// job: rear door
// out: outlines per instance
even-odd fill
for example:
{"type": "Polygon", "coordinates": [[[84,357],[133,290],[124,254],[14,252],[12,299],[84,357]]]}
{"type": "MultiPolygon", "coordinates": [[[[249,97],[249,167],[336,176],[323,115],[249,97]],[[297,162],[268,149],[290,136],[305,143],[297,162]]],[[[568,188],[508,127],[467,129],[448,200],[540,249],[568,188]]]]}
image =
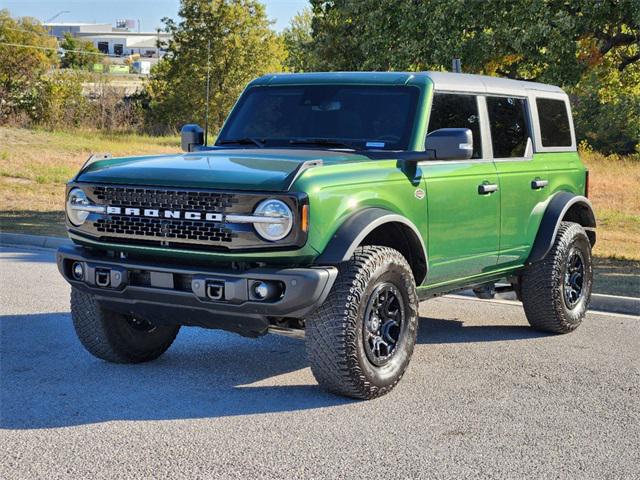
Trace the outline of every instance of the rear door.
{"type": "Polygon", "coordinates": [[[537,233],[539,218],[543,210],[542,205],[548,197],[548,183],[546,164],[534,160],[528,97],[487,95],[486,102],[491,136],[493,155],[499,178],[501,195],[501,222],[500,255],[498,263],[501,267],[520,264],[525,260],[537,233]]]}
{"type": "Polygon", "coordinates": [[[484,106],[476,95],[470,94],[436,92],[433,99],[428,132],[443,128],[468,128],[473,132],[474,151],[472,159],[460,161],[427,161],[420,163],[425,182],[428,213],[427,245],[429,258],[428,285],[450,282],[495,268],[499,249],[500,195],[496,170],[490,155],[490,149],[484,148],[488,138],[488,129],[482,125],[480,108],[484,106]]]}

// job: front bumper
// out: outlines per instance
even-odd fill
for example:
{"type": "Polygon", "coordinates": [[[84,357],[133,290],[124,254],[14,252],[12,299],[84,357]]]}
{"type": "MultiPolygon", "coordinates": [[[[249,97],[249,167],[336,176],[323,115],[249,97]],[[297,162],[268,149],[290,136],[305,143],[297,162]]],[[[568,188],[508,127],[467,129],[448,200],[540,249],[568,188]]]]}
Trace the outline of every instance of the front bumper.
{"type": "Polygon", "coordinates": [[[140,317],[158,324],[181,324],[228,330],[248,336],[257,336],[265,333],[273,318],[285,317],[302,319],[325,300],[337,276],[337,269],[333,267],[285,268],[255,268],[243,271],[219,268],[184,267],[176,264],[121,259],[80,247],[62,247],[57,252],[57,265],[64,278],[74,287],[93,295],[100,305],[111,310],[140,317]],[[265,282],[275,288],[275,293],[266,299],[258,299],[253,289],[256,282],[265,282]],[[81,265],[82,275],[74,277],[73,268],[77,263],[81,265]]]}

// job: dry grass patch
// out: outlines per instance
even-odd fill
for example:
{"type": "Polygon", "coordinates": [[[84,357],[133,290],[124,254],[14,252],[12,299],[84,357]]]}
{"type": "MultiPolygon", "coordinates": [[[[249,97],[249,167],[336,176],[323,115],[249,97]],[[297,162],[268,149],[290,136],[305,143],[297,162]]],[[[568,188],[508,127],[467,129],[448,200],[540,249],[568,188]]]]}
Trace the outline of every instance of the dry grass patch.
{"type": "Polygon", "coordinates": [[[581,157],[590,170],[590,198],[595,208],[598,224],[597,231],[598,239],[595,249],[595,254],[602,257],[636,260],[640,260],[640,158],[635,157],[606,156],[593,152],[582,152],[581,157]]]}
{"type": "MultiPolygon", "coordinates": [[[[63,209],[65,183],[75,175],[81,166],[91,154],[109,152],[116,156],[139,155],[179,152],[179,137],[157,137],[129,134],[110,134],[95,132],[56,132],[0,127],[0,203],[2,211],[21,211],[27,208],[31,211],[59,211],[63,209]]],[[[7,224],[3,220],[3,227],[7,224]]]]}

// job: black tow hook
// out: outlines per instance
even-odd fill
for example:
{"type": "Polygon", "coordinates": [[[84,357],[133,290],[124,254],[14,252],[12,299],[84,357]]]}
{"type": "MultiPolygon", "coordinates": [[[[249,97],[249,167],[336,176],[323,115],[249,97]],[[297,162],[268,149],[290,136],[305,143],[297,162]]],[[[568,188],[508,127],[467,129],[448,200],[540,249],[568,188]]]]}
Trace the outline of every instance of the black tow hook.
{"type": "Polygon", "coordinates": [[[224,300],[225,292],[225,281],[214,281],[210,280],[206,282],[206,294],[209,299],[218,301],[220,300],[224,300]]]}
{"type": "Polygon", "coordinates": [[[102,268],[95,268],[95,280],[96,284],[100,287],[109,287],[111,283],[111,273],[110,269],[102,268]]]}

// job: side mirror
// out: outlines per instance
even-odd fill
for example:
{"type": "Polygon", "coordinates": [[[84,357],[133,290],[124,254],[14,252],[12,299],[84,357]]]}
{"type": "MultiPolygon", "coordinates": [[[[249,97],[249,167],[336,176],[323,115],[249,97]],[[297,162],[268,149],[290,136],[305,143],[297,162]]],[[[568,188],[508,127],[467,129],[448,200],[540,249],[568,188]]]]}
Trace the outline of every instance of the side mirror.
{"type": "Polygon", "coordinates": [[[181,147],[183,151],[187,152],[191,152],[199,150],[204,146],[204,131],[199,125],[195,124],[187,124],[182,127],[181,132],[181,147]]]}
{"type": "Polygon", "coordinates": [[[425,151],[434,151],[434,160],[467,160],[471,158],[473,154],[473,136],[471,130],[466,128],[442,128],[429,133],[426,138],[425,147],[425,151]]]}

